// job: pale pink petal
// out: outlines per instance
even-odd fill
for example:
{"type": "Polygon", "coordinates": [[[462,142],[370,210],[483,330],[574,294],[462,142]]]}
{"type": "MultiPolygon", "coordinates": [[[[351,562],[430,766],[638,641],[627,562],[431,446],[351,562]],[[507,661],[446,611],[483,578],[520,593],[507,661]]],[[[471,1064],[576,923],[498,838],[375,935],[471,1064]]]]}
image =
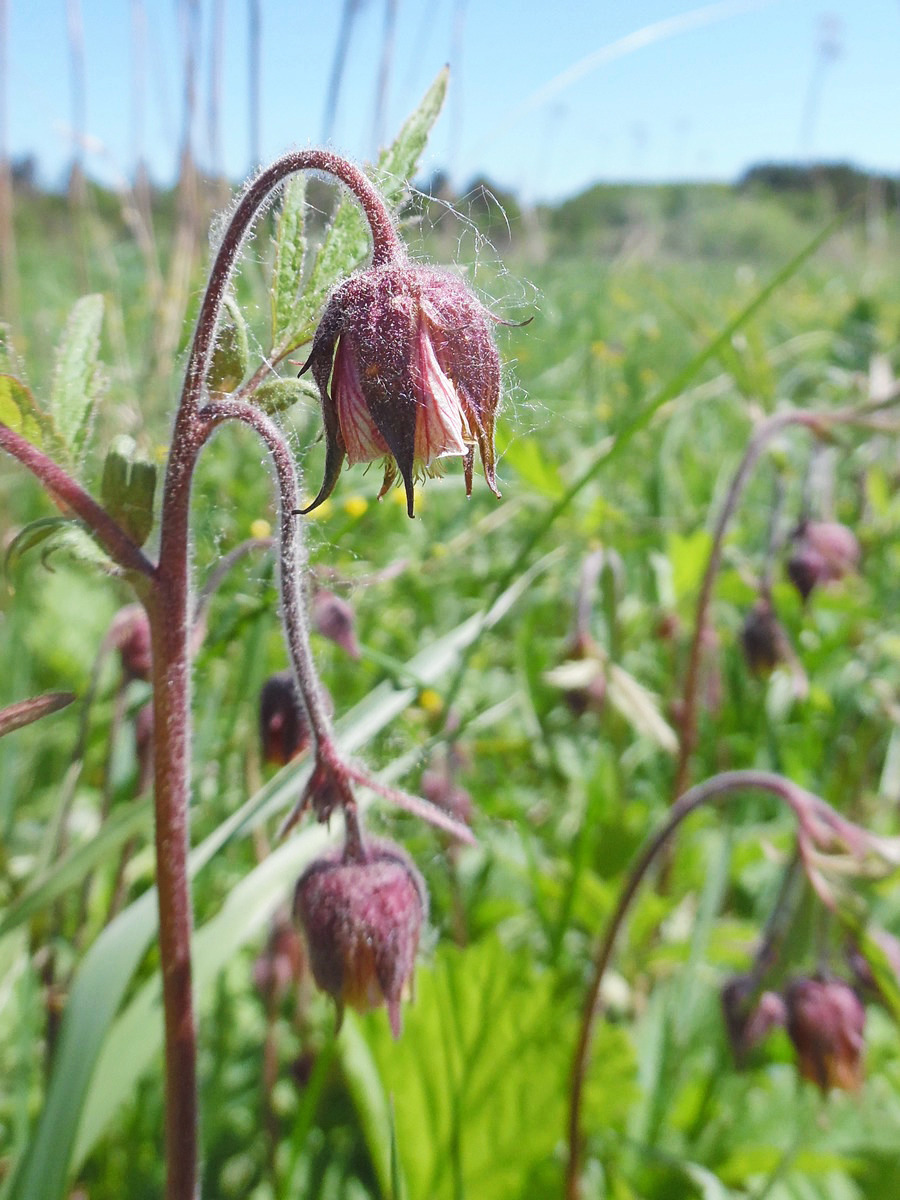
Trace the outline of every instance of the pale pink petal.
{"type": "Polygon", "coordinates": [[[427,467],[436,459],[446,456],[467,454],[466,436],[467,429],[463,412],[456,390],[438,362],[427,325],[423,319],[417,331],[413,368],[413,381],[417,398],[417,408],[415,442],[415,458],[427,467]]]}
{"type": "Polygon", "coordinates": [[[351,342],[346,336],[341,336],[336,352],[332,380],[332,395],[336,405],[340,427],[350,465],[372,461],[388,454],[387,444],[377,429],[365,399],[360,380],[356,358],[351,342]]]}

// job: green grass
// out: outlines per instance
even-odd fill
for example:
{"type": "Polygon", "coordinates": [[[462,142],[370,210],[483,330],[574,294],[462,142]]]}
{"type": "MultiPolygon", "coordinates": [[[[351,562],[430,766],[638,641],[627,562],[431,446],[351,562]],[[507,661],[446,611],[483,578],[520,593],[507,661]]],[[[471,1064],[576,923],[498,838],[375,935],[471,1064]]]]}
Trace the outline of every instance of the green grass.
{"type": "MultiPolygon", "coordinates": [[[[319,661],[340,718],[388,681],[403,689],[395,720],[376,720],[362,754],[416,791],[427,749],[445,742],[449,701],[466,761],[459,778],[473,796],[478,848],[454,853],[410,819],[376,805],[369,821],[408,844],[430,885],[432,925],[402,1043],[392,1044],[383,1011],[352,1021],[335,1041],[332,1012],[305,980],[268,1013],[252,982],[269,915],[285,905],[306,844],[272,853],[273,833],[299,782],[262,792],[257,823],[223,840],[228,821],[268,779],[257,749],[255,698],[266,675],[285,666],[272,564],[264,553],[243,559],[216,597],[195,672],[194,846],[223,844],[196,877],[205,1197],[389,1197],[400,1179],[410,1200],[560,1196],[568,1077],[593,946],[639,844],[668,809],[674,766],[638,718],[613,707],[575,717],[545,673],[566,658],[582,559],[601,546],[621,565],[593,610],[591,634],[672,722],[711,526],[755,421],[789,404],[829,409],[855,402],[874,353],[897,363],[900,305],[894,275],[898,231],[888,223],[883,243],[852,220],[763,297],[765,286],[827,223],[829,213],[797,211],[773,194],[686,193],[605,196],[609,219],[577,227],[547,213],[534,238],[514,229],[505,272],[478,243],[473,278],[509,318],[535,317],[528,327],[498,331],[507,368],[498,504],[478,482],[468,503],[458,468],[423,488],[412,523],[392,495],[376,505],[377,474],[346,469],[323,516],[309,524],[314,568],[354,604],[363,654],[359,664],[318,638],[319,661]],[[457,658],[428,651],[553,550],[505,615],[457,658]]],[[[787,1037],[776,1033],[738,1073],[725,1043],[717,992],[730,975],[748,968],[792,850],[792,822],[767,799],[748,795],[718,816],[697,817],[685,830],[662,881],[641,894],[616,958],[607,1014],[598,1031],[586,1102],[586,1196],[664,1200],[690,1196],[882,1200],[900,1168],[900,1064],[896,1027],[874,1002],[868,1008],[866,1086],[858,1098],[835,1093],[825,1102],[797,1078],[787,1037]]],[[[841,431],[815,455],[808,434],[782,435],[757,467],[730,533],[712,610],[714,632],[693,779],[741,766],[780,771],[882,834],[897,834],[900,571],[895,434],[841,431]],[[814,507],[854,528],[864,550],[861,572],[802,605],[778,568],[773,599],[810,681],[806,699],[792,699],[783,671],[764,682],[747,674],[738,634],[764,568],[772,508],[780,490],[784,531],[798,518],[812,468],[814,507]]],[[[128,431],[152,454],[166,439],[203,264],[195,265],[180,343],[163,371],[150,352],[155,323],[140,253],[106,197],[77,234],[65,204],[41,196],[19,214],[23,309],[15,333],[28,381],[44,400],[67,311],[82,290],[103,291],[107,304],[101,353],[109,373],[85,478],[95,493],[110,436],[128,431]]],[[[110,835],[57,895],[0,940],[0,1196],[37,1123],[46,1093],[54,1016],[103,938],[123,841],[110,835]]],[[[157,961],[149,903],[131,909],[134,977],[116,957],[120,1026],[88,1092],[94,1138],[81,1133],[73,1179],[94,1199],[158,1197],[162,1182],[157,961]],[[130,1059],[130,1021],[148,1040],[130,1059]]],[[[125,585],[35,550],[13,566],[0,599],[0,705],[51,688],[85,693],[99,642],[128,593],[125,585]]],[[[67,712],[0,740],[0,903],[9,910],[60,861],[53,834],[80,713],[67,712]]],[[[129,684],[124,722],[114,734],[115,662],[102,671],[68,823],[68,854],[81,853],[137,804],[133,720],[147,686],[129,684]]],[[[201,463],[194,494],[194,560],[198,580],[260,520],[275,523],[270,479],[253,438],[232,429],[216,437],[201,463]]],[[[790,929],[782,974],[843,969],[841,930],[801,896],[790,929]]],[[[11,459],[0,466],[0,539],[55,510],[11,459]]],[[[237,290],[256,347],[264,346],[269,226],[263,226],[237,290]]],[[[312,492],[322,471],[318,417],[310,403],[289,415],[312,492]]],[[[134,906],[153,880],[148,828],[139,816],[125,875],[125,900],[134,906]]],[[[890,880],[857,886],[878,926],[898,931],[900,906],[890,880]]],[[[415,245],[435,250],[477,237],[440,227],[411,233],[415,245]]],[[[170,217],[158,214],[162,269],[171,243],[170,217]]]]}

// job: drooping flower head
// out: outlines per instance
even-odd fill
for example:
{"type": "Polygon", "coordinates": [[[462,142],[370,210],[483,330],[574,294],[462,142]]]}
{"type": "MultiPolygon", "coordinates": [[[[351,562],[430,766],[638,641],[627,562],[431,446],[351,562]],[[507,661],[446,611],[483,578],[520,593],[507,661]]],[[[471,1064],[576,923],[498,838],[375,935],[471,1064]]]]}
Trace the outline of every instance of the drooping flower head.
{"type": "Polygon", "coordinates": [[[296,887],[293,911],[303,927],[314,977],[319,987],[330,994],[337,1004],[339,1020],[346,1003],[360,1011],[386,1004],[394,1037],[401,1033],[400,999],[412,977],[421,927],[427,911],[427,896],[423,880],[406,852],[389,840],[368,840],[362,860],[338,851],[315,860],[302,875],[296,887]]]}
{"type": "Polygon", "coordinates": [[[847,526],[834,522],[804,520],[796,529],[792,538],[792,549],[786,568],[789,577],[804,600],[808,599],[815,586],[839,581],[858,567],[860,556],[860,546],[853,532],[847,526]]]}
{"type": "Polygon", "coordinates": [[[494,425],[500,392],[500,362],[491,329],[492,317],[460,279],[446,272],[395,260],[363,271],[336,287],[326,308],[303,371],[311,368],[320,394],[326,437],[325,477],[319,493],[305,512],[313,510],[331,494],[346,457],[351,465],[385,459],[385,474],[380,496],[385,494],[399,471],[405,486],[408,515],[414,516],[414,479],[418,473],[436,473],[440,460],[451,455],[463,457],[467,494],[471,494],[474,451],[477,445],[488,486],[499,497],[495,476],[494,425]]]}
{"type": "Polygon", "coordinates": [[[796,979],[786,990],[787,1030],[797,1052],[800,1075],[814,1083],[825,1093],[832,1087],[855,1092],[862,1086],[865,1010],[855,990],[845,981],[838,979],[804,979],[796,979]]]}

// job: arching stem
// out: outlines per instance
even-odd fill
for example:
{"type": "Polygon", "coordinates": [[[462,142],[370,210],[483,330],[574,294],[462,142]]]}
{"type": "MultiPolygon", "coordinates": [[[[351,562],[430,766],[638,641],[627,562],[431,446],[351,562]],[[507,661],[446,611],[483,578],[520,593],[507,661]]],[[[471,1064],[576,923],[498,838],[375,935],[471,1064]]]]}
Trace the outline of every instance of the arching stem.
{"type": "Polygon", "coordinates": [[[825,805],[820,799],[781,776],[761,771],[744,770],[720,774],[687,791],[676,800],[662,825],[649,839],[633,864],[594,956],[592,977],[585,1002],[571,1071],[569,1095],[568,1146],[565,1195],[567,1200],[579,1200],[582,1145],[581,1113],[583,1094],[599,1007],[600,990],[615,948],[618,936],[631,904],[654,861],[683,821],[697,809],[707,804],[718,804],[738,791],[761,790],[776,796],[787,804],[797,816],[800,829],[810,831],[812,821],[821,819],[825,805]]]}

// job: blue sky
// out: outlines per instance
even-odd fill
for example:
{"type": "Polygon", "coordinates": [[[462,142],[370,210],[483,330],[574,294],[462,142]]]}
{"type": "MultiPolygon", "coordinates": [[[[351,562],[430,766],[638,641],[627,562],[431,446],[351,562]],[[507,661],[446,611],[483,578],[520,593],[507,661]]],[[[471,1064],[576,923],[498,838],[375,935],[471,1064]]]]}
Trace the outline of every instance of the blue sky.
{"type": "MultiPolygon", "coordinates": [[[[839,159],[896,174],[900,169],[900,0],[730,0],[698,9],[670,0],[593,3],[580,0],[397,0],[396,34],[383,126],[394,132],[445,61],[454,68],[450,97],[425,161],[425,170],[447,168],[460,187],[480,173],[534,201],[570,195],[596,180],[733,179],[748,165],[762,160],[839,159]],[[822,55],[823,37],[836,54],[822,55]]],[[[86,73],[85,126],[91,144],[84,161],[91,174],[108,181],[131,173],[140,150],[160,183],[173,179],[183,124],[184,3],[171,0],[69,0],[82,14],[86,73]],[[142,50],[136,54],[132,17],[143,9],[148,27],[142,50]]],[[[345,0],[259,0],[261,27],[260,151],[263,158],[322,140],[327,90],[345,0]]],[[[71,83],[65,0],[7,0],[6,140],[11,155],[36,154],[44,181],[58,182],[73,154],[71,83]]],[[[247,58],[249,0],[196,0],[199,17],[193,38],[198,66],[194,146],[202,164],[210,161],[209,109],[214,7],[223,15],[219,162],[235,181],[251,167],[247,58]]],[[[370,156],[375,138],[377,84],[387,0],[359,0],[331,143],[356,158],[370,156]]]]}

